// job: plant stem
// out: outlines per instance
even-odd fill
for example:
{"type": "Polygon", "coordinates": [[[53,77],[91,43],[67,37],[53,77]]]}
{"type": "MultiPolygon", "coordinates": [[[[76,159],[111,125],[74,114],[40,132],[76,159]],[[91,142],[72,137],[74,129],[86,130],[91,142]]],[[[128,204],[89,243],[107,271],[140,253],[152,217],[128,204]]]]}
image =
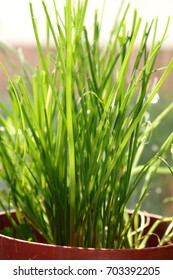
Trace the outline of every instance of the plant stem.
{"type": "Polygon", "coordinates": [[[69,150],[69,174],[70,180],[69,184],[70,192],[70,202],[69,200],[70,206],[70,244],[73,244],[74,234],[75,212],[75,190],[76,192],[75,186],[76,182],[75,175],[75,150],[74,143],[73,122],[73,118],[72,113],[73,115],[72,97],[73,93],[72,84],[72,55],[73,57],[72,48],[72,15],[71,0],[67,0],[66,13],[66,17],[67,25],[66,23],[67,28],[66,32],[67,38],[67,65],[66,72],[67,70],[66,77],[66,106],[67,128],[67,134],[69,150]]]}

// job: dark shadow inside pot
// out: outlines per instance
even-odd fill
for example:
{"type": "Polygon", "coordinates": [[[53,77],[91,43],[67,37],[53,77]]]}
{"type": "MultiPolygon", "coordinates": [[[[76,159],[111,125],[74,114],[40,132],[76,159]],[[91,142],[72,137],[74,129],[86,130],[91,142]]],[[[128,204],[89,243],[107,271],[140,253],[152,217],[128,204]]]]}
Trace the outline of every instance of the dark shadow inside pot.
{"type": "MultiPolygon", "coordinates": [[[[3,235],[3,229],[6,228],[11,228],[12,226],[12,224],[10,220],[5,213],[1,215],[0,214],[1,219],[0,217],[0,232],[1,230],[3,235]]],[[[47,242],[43,235],[38,232],[38,231],[33,228],[34,229],[32,229],[37,242],[47,244],[47,242]]],[[[12,220],[13,218],[15,222],[18,223],[15,210],[11,210],[10,213],[12,220]]],[[[15,234],[15,229],[14,232],[12,236],[10,235],[9,235],[10,237],[19,238],[17,234],[15,234]]]]}

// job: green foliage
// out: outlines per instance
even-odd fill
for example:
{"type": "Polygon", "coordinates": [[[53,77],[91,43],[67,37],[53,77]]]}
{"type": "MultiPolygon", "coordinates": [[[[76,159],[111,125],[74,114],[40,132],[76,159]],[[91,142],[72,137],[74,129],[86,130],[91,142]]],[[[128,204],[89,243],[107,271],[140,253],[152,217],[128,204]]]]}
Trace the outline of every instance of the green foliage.
{"type": "Polygon", "coordinates": [[[55,1],[53,1],[56,19],[56,26],[53,25],[46,3],[42,2],[47,22],[47,43],[46,54],[40,40],[32,4],[30,4],[30,9],[33,27],[40,59],[40,63],[29,80],[21,75],[11,79],[4,69],[9,81],[9,92],[11,100],[11,110],[6,109],[1,103],[0,130],[0,155],[1,161],[0,172],[1,176],[6,182],[9,188],[8,202],[9,206],[5,206],[1,199],[0,206],[7,210],[11,205],[16,209],[19,223],[23,224],[27,221],[43,235],[49,243],[75,246],[117,248],[140,247],[140,242],[134,242],[130,237],[135,235],[135,240],[142,240],[141,245],[145,246],[142,234],[145,224],[141,225],[142,232],[134,232],[133,226],[143,202],[148,194],[148,188],[162,161],[166,151],[171,145],[173,138],[173,133],[167,138],[155,155],[150,158],[144,165],[139,166],[139,162],[150,134],[173,108],[173,102],[154,120],[150,123],[147,112],[154,98],[171,70],[173,66],[173,59],[166,68],[155,69],[155,64],[166,35],[169,19],[162,37],[159,41],[156,40],[157,20],[145,25],[137,53],[134,57],[133,49],[141,26],[141,20],[135,10],[131,27],[126,27],[126,16],[130,5],[128,5],[121,19],[115,22],[109,40],[101,51],[100,46],[100,38],[101,26],[96,12],[93,24],[93,39],[89,40],[90,34],[84,24],[88,1],[78,1],[78,6],[73,6],[72,0],[67,0],[64,10],[64,20],[60,16],[55,1]],[[131,196],[140,185],[140,193],[133,213],[130,219],[126,212],[126,206],[131,196]],[[156,84],[152,85],[152,76],[157,71],[163,71],[162,75],[156,84]],[[49,39],[52,35],[56,52],[51,53],[49,39]],[[129,70],[129,63],[132,56],[134,60],[133,68],[129,70]],[[152,45],[148,47],[148,40],[152,35],[152,45]]]}

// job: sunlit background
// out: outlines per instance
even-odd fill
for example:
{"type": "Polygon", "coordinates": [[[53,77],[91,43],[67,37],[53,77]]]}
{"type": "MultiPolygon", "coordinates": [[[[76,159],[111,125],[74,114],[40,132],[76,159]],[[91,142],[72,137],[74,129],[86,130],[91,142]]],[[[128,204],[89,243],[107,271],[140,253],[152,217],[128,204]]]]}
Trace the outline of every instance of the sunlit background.
{"type": "MultiPolygon", "coordinates": [[[[131,5],[130,12],[128,18],[128,23],[131,24],[131,19],[135,7],[138,11],[138,14],[143,18],[143,25],[147,21],[152,22],[150,21],[158,15],[159,21],[158,37],[161,36],[169,15],[171,18],[167,38],[160,56],[160,65],[167,65],[169,61],[173,56],[173,1],[169,0],[135,0],[129,1],[105,0],[89,0],[89,6],[86,23],[89,28],[92,24],[93,15],[96,8],[98,9],[101,18],[103,14],[102,45],[107,40],[110,29],[117,15],[119,6],[123,1],[125,6],[128,1],[131,5]]],[[[0,59],[6,65],[6,59],[3,55],[3,43],[14,46],[18,50],[22,49],[24,55],[29,62],[34,66],[38,63],[38,59],[35,46],[35,41],[31,21],[29,6],[29,0],[0,0],[0,55],[0,59]]],[[[144,206],[147,211],[154,212],[163,215],[173,215],[173,202],[164,203],[167,198],[173,196],[173,180],[171,175],[159,175],[151,185],[150,194],[144,206]]],[[[159,129],[151,138],[146,148],[145,158],[149,158],[151,154],[157,151],[157,148],[164,140],[173,129],[173,113],[166,118],[166,119],[159,129]]],[[[168,104],[173,100],[173,71],[164,86],[159,93],[160,98],[156,104],[153,104],[152,110],[150,110],[151,117],[153,118],[168,104]]],[[[32,0],[41,38],[43,43],[45,42],[45,21],[42,7],[41,0],[32,0]]],[[[8,103],[8,97],[6,89],[7,83],[3,73],[0,69],[0,96],[4,103],[8,103]]],[[[63,7],[65,0],[57,0],[60,13],[63,13],[63,7]]],[[[53,11],[53,6],[49,4],[49,9],[53,19],[54,16],[53,11]]],[[[128,206],[132,208],[134,204],[135,198],[133,199],[128,206]]],[[[14,75],[14,71],[10,68],[8,68],[10,75],[14,75]]],[[[44,0],[48,4],[54,1],[48,0],[44,0]]],[[[168,155],[170,161],[173,167],[170,155],[168,155]]]]}
{"type": "MultiPolygon", "coordinates": [[[[91,22],[90,21],[95,10],[97,8],[101,14],[104,8],[104,13],[103,36],[104,40],[108,37],[108,32],[117,14],[118,8],[123,1],[125,5],[129,2],[131,5],[131,13],[133,13],[133,9],[136,8],[139,14],[143,19],[143,21],[151,21],[153,17],[159,16],[159,31],[161,35],[161,33],[167,20],[167,16],[172,16],[171,13],[173,14],[173,1],[169,0],[133,0],[129,1],[115,0],[89,0],[89,5],[87,21],[88,26],[91,22]]],[[[31,21],[29,9],[29,0],[0,0],[0,35],[1,39],[5,40],[11,43],[18,45],[34,45],[34,34],[33,36],[31,21]]],[[[44,18],[41,0],[31,0],[34,4],[36,17],[38,18],[38,24],[41,30],[44,30],[44,18]]],[[[168,34],[169,35],[165,43],[165,47],[172,47],[173,41],[173,20],[172,18],[168,34]]],[[[66,0],[60,0],[62,1],[57,1],[60,13],[64,12],[63,11],[63,6],[66,0]]],[[[53,5],[49,5],[49,10],[54,18],[53,5]]],[[[49,4],[54,1],[50,0],[45,0],[46,3],[49,4]]],[[[44,32],[40,34],[43,40],[44,38],[44,32]]],[[[130,22],[130,15],[129,17],[129,24],[130,22]]]]}

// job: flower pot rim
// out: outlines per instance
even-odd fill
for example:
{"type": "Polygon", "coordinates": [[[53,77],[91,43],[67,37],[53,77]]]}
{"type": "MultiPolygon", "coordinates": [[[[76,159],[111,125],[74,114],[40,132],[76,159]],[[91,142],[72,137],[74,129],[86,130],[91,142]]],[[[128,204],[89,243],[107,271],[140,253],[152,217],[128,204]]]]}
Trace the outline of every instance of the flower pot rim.
{"type": "MultiPolygon", "coordinates": [[[[61,248],[68,249],[81,250],[88,250],[93,251],[91,250],[104,251],[102,250],[107,251],[132,251],[147,250],[149,251],[154,249],[157,250],[161,249],[162,247],[167,248],[172,247],[173,249],[173,243],[168,244],[161,246],[153,246],[142,248],[125,248],[121,249],[113,248],[104,248],[86,247],[80,247],[64,245],[49,244],[44,242],[35,242],[21,239],[13,237],[10,237],[3,234],[0,234],[0,237],[5,238],[5,239],[10,241],[14,240],[17,242],[24,243],[29,243],[38,246],[48,247],[61,248]]],[[[142,211],[143,213],[151,218],[155,219],[159,219],[164,218],[160,215],[159,215],[147,212],[148,211],[142,211]]],[[[0,217],[4,215],[4,216],[6,215],[5,211],[0,211],[0,217]]],[[[128,213],[132,213],[134,211],[132,210],[128,210],[128,213]]],[[[15,210],[11,210],[10,212],[15,214],[15,210]]]]}
{"type": "Polygon", "coordinates": [[[19,242],[25,244],[27,243],[32,244],[38,246],[49,247],[69,249],[79,250],[94,251],[92,250],[101,251],[136,251],[143,250],[147,251],[156,250],[160,250],[162,247],[167,248],[172,247],[173,249],[173,243],[171,244],[166,245],[162,246],[141,248],[125,248],[121,249],[107,248],[103,248],[81,247],[69,246],[61,245],[49,244],[40,242],[36,242],[24,240],[7,236],[2,234],[0,234],[0,239],[1,237],[7,240],[11,241],[16,240],[14,241],[19,242]]]}

